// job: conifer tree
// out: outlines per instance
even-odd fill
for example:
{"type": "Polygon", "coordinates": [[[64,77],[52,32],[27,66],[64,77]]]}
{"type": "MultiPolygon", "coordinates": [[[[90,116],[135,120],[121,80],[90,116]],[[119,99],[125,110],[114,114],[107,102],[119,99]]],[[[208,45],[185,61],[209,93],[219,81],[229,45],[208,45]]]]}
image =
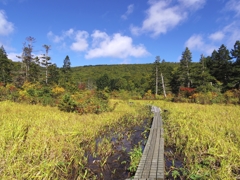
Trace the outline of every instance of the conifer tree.
{"type": "Polygon", "coordinates": [[[50,66],[49,64],[48,71],[48,75],[49,75],[48,79],[48,83],[53,84],[58,84],[60,76],[59,78],[60,74],[59,76],[59,70],[56,65],[57,64],[51,64],[50,66]]]}
{"type": "Polygon", "coordinates": [[[186,87],[191,87],[192,81],[190,78],[190,71],[192,59],[192,55],[189,49],[188,48],[187,46],[185,50],[182,54],[182,58],[181,56],[179,71],[180,71],[180,84],[186,87]]]}
{"type": "Polygon", "coordinates": [[[7,58],[7,54],[3,46],[1,46],[0,51],[0,82],[3,82],[5,84],[12,81],[11,73],[12,67],[13,66],[12,61],[7,58]]]}
{"type": "Polygon", "coordinates": [[[210,71],[211,75],[215,77],[216,79],[222,83],[222,86],[224,91],[231,87],[230,82],[230,81],[232,70],[232,64],[229,50],[228,50],[224,44],[222,44],[218,50],[219,51],[213,51],[211,59],[212,59],[212,66],[210,71]]]}
{"type": "Polygon", "coordinates": [[[61,85],[66,86],[66,84],[67,84],[71,82],[71,64],[69,56],[67,55],[64,60],[62,69],[60,70],[62,70],[61,73],[62,71],[61,76],[62,74],[61,79],[61,85]]]}
{"type": "Polygon", "coordinates": [[[236,60],[233,63],[233,69],[232,73],[231,80],[232,87],[235,87],[239,89],[240,87],[240,41],[238,41],[240,40],[236,41],[234,45],[234,49],[231,50],[232,59],[233,58],[236,60]]]}

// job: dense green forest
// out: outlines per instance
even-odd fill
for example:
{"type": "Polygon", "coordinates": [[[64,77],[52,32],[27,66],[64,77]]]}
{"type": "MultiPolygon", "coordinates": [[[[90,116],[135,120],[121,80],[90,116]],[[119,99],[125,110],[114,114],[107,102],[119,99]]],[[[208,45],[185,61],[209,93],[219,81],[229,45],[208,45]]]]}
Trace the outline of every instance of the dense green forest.
{"type": "Polygon", "coordinates": [[[232,49],[229,51],[223,43],[218,50],[214,50],[210,56],[204,57],[203,55],[199,58],[199,62],[192,62],[192,54],[187,46],[183,52],[179,63],[168,62],[157,55],[152,64],[135,64],[103,65],[71,67],[71,61],[69,56],[63,57],[63,64],[61,68],[51,63],[51,58],[48,54],[51,49],[50,45],[42,45],[46,52],[40,57],[33,57],[33,44],[36,40],[32,37],[27,37],[23,47],[22,55],[18,57],[20,62],[14,62],[10,60],[3,46],[0,49],[0,100],[11,100],[19,102],[41,103],[43,104],[58,105],[62,102],[69,103],[75,111],[78,106],[76,102],[85,97],[92,96],[98,99],[104,98],[147,99],[158,99],[163,98],[174,101],[204,103],[231,103],[238,104],[240,96],[239,84],[240,80],[240,41],[237,41],[232,49]],[[77,98],[72,96],[77,94],[77,98]],[[100,96],[99,92],[103,93],[100,96]]]}

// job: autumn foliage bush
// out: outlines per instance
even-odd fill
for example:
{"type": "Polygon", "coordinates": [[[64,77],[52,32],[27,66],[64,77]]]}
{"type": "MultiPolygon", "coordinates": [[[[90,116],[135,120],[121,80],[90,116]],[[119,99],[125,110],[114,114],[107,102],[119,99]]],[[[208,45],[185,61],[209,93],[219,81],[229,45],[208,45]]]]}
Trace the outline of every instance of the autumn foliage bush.
{"type": "Polygon", "coordinates": [[[109,105],[109,96],[107,92],[103,91],[85,91],[85,92],[73,94],[74,95],[66,94],[64,95],[61,100],[58,106],[58,108],[62,111],[80,113],[78,114],[83,114],[92,113],[99,114],[99,113],[111,111],[112,109],[109,105]]]}
{"type": "Polygon", "coordinates": [[[188,97],[187,98],[192,95],[195,91],[195,88],[185,87],[180,87],[179,90],[179,94],[184,97],[188,97]]]}

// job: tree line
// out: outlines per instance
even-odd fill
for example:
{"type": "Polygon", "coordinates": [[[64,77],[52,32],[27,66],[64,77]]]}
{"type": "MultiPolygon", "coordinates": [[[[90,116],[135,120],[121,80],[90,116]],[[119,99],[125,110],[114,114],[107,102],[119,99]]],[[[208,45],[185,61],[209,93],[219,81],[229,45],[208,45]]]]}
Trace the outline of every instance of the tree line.
{"type": "Polygon", "coordinates": [[[240,75],[240,41],[236,41],[232,49],[229,51],[223,43],[218,50],[214,50],[210,56],[201,55],[199,62],[192,62],[192,54],[187,46],[183,52],[179,63],[168,62],[157,55],[153,63],[147,64],[110,65],[103,65],[71,67],[70,57],[68,55],[64,58],[62,67],[58,67],[52,63],[49,54],[52,46],[43,44],[44,53],[40,56],[33,56],[35,37],[28,36],[23,46],[22,55],[18,57],[21,62],[14,62],[7,58],[7,53],[2,45],[0,49],[0,81],[3,87],[10,83],[17,88],[23,88],[24,83],[38,83],[45,87],[53,88],[57,86],[62,87],[67,91],[71,93],[87,90],[104,90],[108,92],[130,92],[140,98],[144,97],[146,93],[154,95],[153,99],[162,94],[165,98],[170,94],[173,96],[178,96],[182,94],[186,97],[192,96],[195,93],[200,93],[215,92],[223,94],[234,89],[239,91],[240,75]]]}

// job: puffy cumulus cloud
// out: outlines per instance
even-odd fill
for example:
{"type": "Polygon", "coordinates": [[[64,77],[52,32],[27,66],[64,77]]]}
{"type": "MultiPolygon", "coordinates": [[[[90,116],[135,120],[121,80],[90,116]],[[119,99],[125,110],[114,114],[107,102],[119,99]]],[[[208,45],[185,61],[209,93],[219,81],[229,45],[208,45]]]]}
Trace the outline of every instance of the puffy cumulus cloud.
{"type": "Polygon", "coordinates": [[[130,29],[132,33],[132,34],[137,35],[148,32],[152,33],[153,36],[157,36],[157,35],[166,33],[169,30],[175,27],[176,26],[187,17],[187,13],[182,11],[182,9],[178,6],[170,6],[170,1],[150,1],[150,7],[146,12],[147,16],[143,22],[141,27],[131,26],[130,29]]]}
{"type": "Polygon", "coordinates": [[[61,35],[56,35],[51,31],[47,33],[48,38],[54,42],[55,43],[61,43],[61,48],[65,48],[70,47],[71,50],[76,51],[84,51],[88,48],[88,44],[87,39],[89,35],[88,32],[84,31],[79,31],[81,30],[76,31],[72,28],[66,31],[63,31],[61,35]],[[70,39],[70,45],[67,45],[69,41],[70,39]]]}
{"type": "Polygon", "coordinates": [[[209,35],[209,39],[213,40],[214,41],[219,41],[223,39],[225,35],[222,31],[218,31],[214,33],[209,35]]]}
{"type": "Polygon", "coordinates": [[[240,1],[238,0],[228,0],[226,4],[226,10],[234,11],[236,14],[236,16],[239,16],[240,14],[240,1]]]}
{"type": "Polygon", "coordinates": [[[189,48],[191,50],[195,50],[200,51],[205,54],[209,55],[214,51],[212,50],[216,49],[216,45],[215,47],[212,43],[208,43],[205,41],[204,40],[203,36],[198,34],[194,34],[196,35],[193,35],[186,41],[185,46],[189,48]]]}
{"type": "Polygon", "coordinates": [[[6,16],[4,11],[2,10],[0,10],[0,35],[8,35],[14,31],[14,27],[13,23],[7,21],[7,16],[6,16]]]}
{"type": "Polygon", "coordinates": [[[93,44],[91,49],[86,53],[85,58],[89,59],[93,58],[104,57],[106,57],[122,58],[123,59],[131,56],[134,57],[140,57],[145,56],[149,54],[148,52],[143,45],[133,45],[132,38],[128,37],[129,36],[124,36],[119,33],[114,34],[113,36],[109,36],[107,33],[96,30],[91,36],[93,39],[93,44]]]}
{"type": "Polygon", "coordinates": [[[109,39],[109,37],[107,33],[99,31],[100,30],[98,30],[94,31],[94,32],[91,36],[93,40],[92,41],[92,47],[97,47],[101,42],[102,41],[106,40],[104,39],[109,39]]]}
{"type": "Polygon", "coordinates": [[[146,17],[143,22],[141,27],[131,25],[130,28],[131,33],[135,35],[139,35],[143,33],[151,33],[153,37],[154,36],[157,36],[161,34],[164,34],[178,25],[186,19],[187,19],[188,15],[190,11],[195,11],[203,7],[205,3],[206,0],[178,0],[176,4],[174,4],[170,3],[173,1],[153,0],[149,0],[150,7],[147,9],[146,13],[146,17]]]}
{"type": "Polygon", "coordinates": [[[72,44],[70,47],[73,51],[85,51],[88,47],[88,41],[87,43],[88,33],[85,31],[77,31],[75,37],[75,42],[73,43],[72,44]]]}
{"type": "Polygon", "coordinates": [[[126,20],[131,13],[132,13],[134,9],[134,5],[132,4],[131,4],[127,7],[127,11],[120,17],[125,20],[126,20]]]}

